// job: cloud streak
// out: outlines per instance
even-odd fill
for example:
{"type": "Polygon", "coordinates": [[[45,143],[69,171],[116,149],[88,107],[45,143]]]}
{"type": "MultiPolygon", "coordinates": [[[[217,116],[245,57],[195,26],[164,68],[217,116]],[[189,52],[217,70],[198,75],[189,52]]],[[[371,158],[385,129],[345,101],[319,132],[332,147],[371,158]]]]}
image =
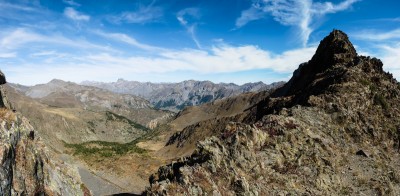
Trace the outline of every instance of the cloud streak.
{"type": "Polygon", "coordinates": [[[12,53],[0,53],[0,58],[14,58],[18,55],[14,52],[10,52],[12,53]]]}
{"type": "Polygon", "coordinates": [[[11,10],[9,9],[15,10],[26,11],[31,12],[36,11],[38,10],[30,6],[20,5],[7,3],[5,2],[0,2],[0,11],[11,10]]]}
{"type": "Polygon", "coordinates": [[[44,35],[25,28],[19,28],[11,30],[6,30],[1,34],[0,45],[0,49],[4,50],[11,51],[15,50],[21,47],[25,47],[29,44],[34,43],[40,43],[48,47],[53,48],[64,48],[87,49],[105,51],[115,51],[115,50],[107,46],[100,45],[83,40],[77,39],[72,40],[72,39],[65,37],[61,35],[44,35]]]}
{"type": "Polygon", "coordinates": [[[63,0],[64,3],[70,5],[70,6],[74,6],[78,7],[82,5],[81,4],[74,2],[76,1],[70,0],[63,0]]]}
{"type": "Polygon", "coordinates": [[[120,42],[122,42],[138,48],[143,50],[154,51],[162,51],[165,49],[154,46],[152,46],[147,44],[141,43],[134,38],[125,34],[121,33],[107,33],[102,31],[96,30],[98,31],[94,31],[94,33],[105,38],[120,42]]]}
{"type": "Polygon", "coordinates": [[[196,44],[197,48],[201,49],[202,48],[201,44],[196,35],[196,27],[198,23],[189,21],[189,19],[194,20],[196,20],[200,18],[200,14],[198,9],[196,8],[187,8],[182,10],[177,13],[176,17],[180,24],[185,27],[187,31],[190,35],[194,43],[196,44]]]}
{"type": "Polygon", "coordinates": [[[390,72],[394,75],[395,78],[399,79],[400,77],[400,63],[399,65],[400,59],[400,42],[396,42],[398,43],[390,45],[383,44],[378,46],[380,49],[379,53],[381,54],[381,57],[384,64],[384,69],[390,72]]]}
{"type": "Polygon", "coordinates": [[[127,11],[115,16],[111,16],[109,17],[109,21],[116,24],[123,23],[132,23],[143,24],[155,22],[162,18],[164,14],[162,8],[160,7],[154,6],[155,1],[154,0],[151,4],[146,6],[140,5],[137,10],[133,11],[127,11]]]}
{"type": "Polygon", "coordinates": [[[351,36],[357,39],[371,41],[369,45],[370,45],[368,52],[363,52],[362,51],[363,55],[377,57],[381,59],[384,65],[384,70],[392,73],[395,78],[399,79],[400,77],[400,28],[395,29],[388,31],[383,32],[380,30],[372,29],[368,29],[355,32],[351,33],[351,36]]]}
{"type": "Polygon", "coordinates": [[[349,9],[354,3],[361,0],[345,0],[338,4],[334,4],[330,2],[313,2],[313,0],[305,0],[301,1],[295,0],[263,0],[254,2],[249,9],[242,11],[241,15],[236,21],[236,28],[241,28],[249,22],[260,19],[264,17],[269,14],[273,17],[273,19],[283,25],[288,26],[293,26],[298,28],[300,37],[304,47],[308,43],[309,37],[316,27],[315,20],[327,14],[335,13],[341,11],[349,9]]]}
{"type": "Polygon", "coordinates": [[[88,15],[83,14],[74,9],[75,8],[70,7],[66,7],[64,10],[64,16],[66,16],[66,17],[75,21],[88,21],[90,20],[90,16],[88,15]]]}
{"type": "Polygon", "coordinates": [[[400,28],[385,32],[379,32],[375,30],[367,30],[355,33],[354,32],[354,37],[358,39],[368,40],[373,41],[386,41],[396,39],[400,39],[400,28]]]}

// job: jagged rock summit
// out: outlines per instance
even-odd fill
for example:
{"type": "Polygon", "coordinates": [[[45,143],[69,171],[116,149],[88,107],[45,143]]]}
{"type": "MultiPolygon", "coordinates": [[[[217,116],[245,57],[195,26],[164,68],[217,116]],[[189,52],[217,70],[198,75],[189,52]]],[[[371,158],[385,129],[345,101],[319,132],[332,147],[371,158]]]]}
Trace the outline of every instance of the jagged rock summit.
{"type": "Polygon", "coordinates": [[[151,186],[147,190],[146,195],[203,195],[207,194],[220,195],[400,195],[400,104],[400,85],[391,74],[383,71],[381,61],[375,58],[358,56],[347,35],[340,31],[335,30],[323,39],[315,54],[311,60],[300,65],[289,82],[265,99],[238,116],[222,130],[213,127],[214,136],[199,142],[195,151],[190,157],[185,157],[159,169],[157,173],[150,178],[151,186]]]}
{"type": "Polygon", "coordinates": [[[345,33],[339,30],[333,30],[330,34],[321,41],[314,55],[311,60],[306,63],[301,64],[298,69],[294,71],[293,76],[289,81],[286,86],[286,88],[282,89],[274,94],[275,96],[292,95],[299,93],[303,93],[302,91],[306,90],[308,85],[317,78],[320,74],[336,65],[345,66],[350,66],[354,65],[354,61],[357,56],[357,53],[354,47],[345,33]]]}
{"type": "Polygon", "coordinates": [[[383,71],[383,64],[379,59],[362,56],[358,56],[354,47],[346,34],[339,30],[333,30],[329,35],[322,40],[311,60],[302,64],[294,72],[292,77],[283,87],[278,89],[272,94],[270,98],[274,98],[281,99],[286,96],[285,101],[279,101],[275,104],[276,100],[268,99],[258,104],[256,119],[260,119],[265,114],[274,110],[278,111],[281,107],[290,107],[297,104],[304,105],[310,105],[309,100],[310,96],[325,94],[331,94],[337,92],[344,83],[352,82],[371,83],[377,82],[381,78],[389,79],[390,81],[394,80],[392,75],[383,71]]]}
{"type": "Polygon", "coordinates": [[[328,68],[331,66],[338,63],[346,63],[353,60],[357,55],[357,53],[354,47],[345,33],[339,30],[333,30],[330,34],[321,41],[319,46],[316,51],[315,55],[312,58],[309,64],[314,65],[318,64],[318,67],[313,68],[320,69],[328,68]]]}

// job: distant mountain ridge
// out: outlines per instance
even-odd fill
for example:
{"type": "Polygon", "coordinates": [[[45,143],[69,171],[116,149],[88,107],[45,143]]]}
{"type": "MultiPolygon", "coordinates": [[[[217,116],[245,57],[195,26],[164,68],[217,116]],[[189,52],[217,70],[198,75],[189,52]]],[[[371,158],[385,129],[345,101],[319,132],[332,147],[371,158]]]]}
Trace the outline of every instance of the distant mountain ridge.
{"type": "Polygon", "coordinates": [[[219,83],[217,84],[210,81],[202,81],[188,80],[177,83],[157,83],[130,81],[119,79],[115,82],[106,83],[102,82],[86,81],[80,83],[83,85],[92,86],[105,89],[114,92],[119,93],[130,94],[142,97],[146,99],[158,109],[165,109],[173,111],[179,111],[188,106],[198,105],[214,101],[218,99],[229,97],[243,93],[264,91],[276,88],[284,84],[284,82],[278,82],[267,85],[262,82],[248,83],[242,85],[238,85],[231,83],[219,83]]]}

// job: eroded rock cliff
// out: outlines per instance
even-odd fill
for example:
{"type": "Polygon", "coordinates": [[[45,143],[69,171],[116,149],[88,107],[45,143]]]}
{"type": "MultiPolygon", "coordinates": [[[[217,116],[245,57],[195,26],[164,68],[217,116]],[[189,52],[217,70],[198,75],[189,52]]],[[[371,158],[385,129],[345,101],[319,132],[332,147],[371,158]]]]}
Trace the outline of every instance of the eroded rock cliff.
{"type": "MultiPolygon", "coordinates": [[[[26,118],[12,110],[6,97],[4,88],[0,86],[1,99],[0,108],[0,195],[90,195],[90,191],[82,184],[79,177],[74,169],[56,158],[56,155],[48,151],[39,137],[35,133],[35,131],[26,118]]],[[[4,75],[0,71],[0,85],[6,82],[4,75]]]]}

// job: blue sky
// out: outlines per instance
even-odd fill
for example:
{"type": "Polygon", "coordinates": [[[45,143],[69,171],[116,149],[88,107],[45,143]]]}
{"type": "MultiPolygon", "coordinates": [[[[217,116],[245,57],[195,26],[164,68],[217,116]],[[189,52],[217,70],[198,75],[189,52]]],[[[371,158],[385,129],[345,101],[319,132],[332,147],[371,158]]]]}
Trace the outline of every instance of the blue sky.
{"type": "Polygon", "coordinates": [[[334,29],[340,29],[346,32],[357,49],[359,54],[375,56],[381,59],[385,65],[385,70],[390,71],[398,80],[400,76],[400,7],[400,1],[358,0],[334,0],[328,1],[306,0],[137,0],[121,0],[115,1],[93,0],[0,0],[0,68],[6,75],[9,82],[30,85],[47,82],[54,78],[77,82],[88,80],[110,82],[122,78],[129,80],[159,82],[176,82],[189,79],[208,80],[215,82],[232,82],[240,84],[261,81],[268,83],[289,79],[299,64],[311,58],[320,40],[334,29]]]}

